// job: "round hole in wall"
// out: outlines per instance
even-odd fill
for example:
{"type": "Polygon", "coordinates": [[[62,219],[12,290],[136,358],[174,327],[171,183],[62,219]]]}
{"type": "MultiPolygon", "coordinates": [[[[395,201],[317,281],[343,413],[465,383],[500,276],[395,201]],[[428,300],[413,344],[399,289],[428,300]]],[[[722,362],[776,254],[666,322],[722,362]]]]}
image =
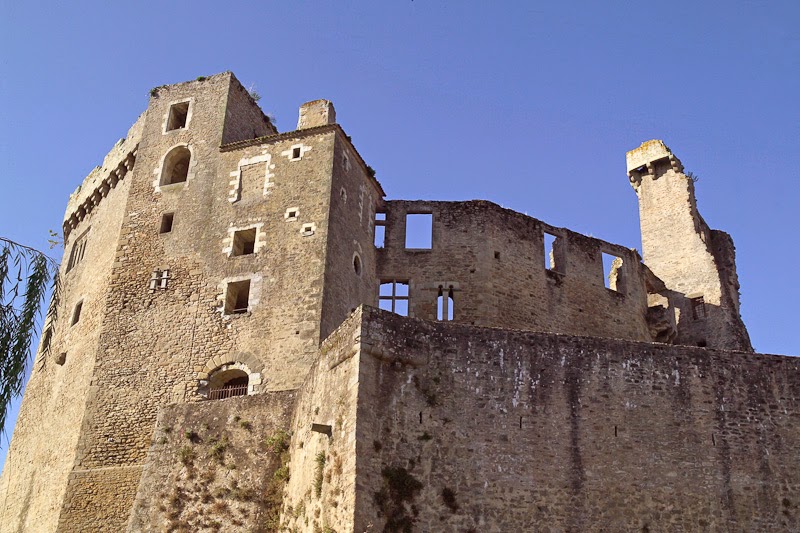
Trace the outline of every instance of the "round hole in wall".
{"type": "Polygon", "coordinates": [[[356,252],[353,257],[353,265],[354,271],[356,275],[361,276],[362,270],[362,266],[360,256],[356,252]]]}

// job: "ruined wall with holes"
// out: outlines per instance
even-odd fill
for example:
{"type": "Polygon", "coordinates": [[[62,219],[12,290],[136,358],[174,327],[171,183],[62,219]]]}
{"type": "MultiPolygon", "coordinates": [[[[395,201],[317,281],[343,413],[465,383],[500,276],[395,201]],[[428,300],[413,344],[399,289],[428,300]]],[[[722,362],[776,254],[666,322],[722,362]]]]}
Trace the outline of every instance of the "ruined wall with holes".
{"type": "Polygon", "coordinates": [[[361,335],[356,447],[358,479],[355,531],[382,530],[387,523],[397,531],[409,523],[414,531],[532,531],[544,526],[570,531],[684,530],[796,530],[800,525],[800,430],[800,358],[738,353],[618,340],[478,328],[403,318],[365,307],[361,335]]]}
{"type": "Polygon", "coordinates": [[[468,324],[642,340],[650,340],[645,314],[647,307],[647,291],[640,259],[635,251],[561,228],[554,228],[538,220],[485,201],[458,202],[390,201],[385,203],[386,217],[385,246],[378,251],[378,276],[383,281],[395,279],[409,281],[409,316],[436,320],[439,287],[453,287],[454,321],[468,324]],[[406,249],[406,213],[432,213],[432,245],[430,249],[406,249]],[[624,259],[617,290],[605,288],[602,252],[613,254],[624,259]],[[544,231],[556,235],[556,269],[545,268],[544,231]]]}
{"type": "Polygon", "coordinates": [[[283,498],[283,490],[289,475],[288,448],[292,408],[297,394],[293,392],[275,392],[261,395],[232,398],[198,404],[176,404],[162,409],[157,420],[150,449],[127,526],[129,532],[173,530],[198,531],[276,531],[283,498]]]}
{"type": "Polygon", "coordinates": [[[4,532],[55,530],[62,502],[67,490],[68,479],[76,458],[76,448],[81,434],[85,405],[94,388],[92,378],[99,350],[101,325],[107,318],[106,300],[126,201],[132,174],[124,166],[125,161],[132,167],[140,132],[141,118],[123,142],[116,143],[101,167],[96,167],[83,183],[82,187],[71,196],[65,218],[72,226],[67,225],[64,260],[61,266],[62,298],[57,321],[45,325],[52,333],[50,355],[45,359],[37,353],[0,480],[0,522],[4,532]],[[81,258],[67,271],[68,261],[74,247],[82,239],[86,239],[81,258]],[[82,301],[79,321],[72,325],[75,308],[82,301]],[[123,174],[120,180],[116,174],[109,180],[112,172],[123,174]]]}
{"type": "Polygon", "coordinates": [[[731,237],[722,231],[710,229],[698,211],[693,178],[684,173],[683,165],[661,141],[652,140],[627,153],[628,174],[639,201],[643,256],[645,264],[665,283],[668,292],[652,298],[651,305],[668,305],[674,309],[677,332],[675,342],[681,344],[707,346],[733,350],[752,351],[748,334],[739,314],[739,286],[735,263],[735,251],[731,237]],[[695,320],[691,306],[691,298],[704,298],[706,315],[701,321],[695,320]]]}

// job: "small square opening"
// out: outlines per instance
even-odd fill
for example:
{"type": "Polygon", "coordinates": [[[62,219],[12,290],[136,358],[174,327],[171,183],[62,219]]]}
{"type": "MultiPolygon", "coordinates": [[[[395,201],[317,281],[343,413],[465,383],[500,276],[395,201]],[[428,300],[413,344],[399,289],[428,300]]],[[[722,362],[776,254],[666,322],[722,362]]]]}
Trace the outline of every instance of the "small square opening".
{"type": "Polygon", "coordinates": [[[167,131],[170,131],[178,129],[182,129],[186,127],[189,107],[189,101],[171,105],[170,109],[167,127],[167,131]]]}
{"type": "Polygon", "coordinates": [[[174,218],[174,213],[166,213],[162,215],[159,233],[163,234],[164,233],[168,233],[172,231],[173,224],[174,218]]]}
{"type": "Polygon", "coordinates": [[[292,158],[295,159],[299,159],[301,156],[301,149],[300,147],[296,147],[292,149],[292,158]]]}
{"type": "Polygon", "coordinates": [[[234,234],[233,246],[231,255],[234,256],[249,255],[254,253],[257,231],[255,227],[247,230],[237,231],[234,234]]]}
{"type": "Polygon", "coordinates": [[[239,314],[248,312],[250,285],[250,279],[246,280],[228,283],[226,292],[225,305],[225,314],[239,314]]]}

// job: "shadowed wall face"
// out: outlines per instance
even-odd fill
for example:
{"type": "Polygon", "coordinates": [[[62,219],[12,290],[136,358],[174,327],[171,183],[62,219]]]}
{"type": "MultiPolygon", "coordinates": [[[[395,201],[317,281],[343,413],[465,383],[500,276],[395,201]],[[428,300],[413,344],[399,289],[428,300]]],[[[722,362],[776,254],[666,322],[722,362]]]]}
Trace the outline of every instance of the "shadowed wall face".
{"type": "Polygon", "coordinates": [[[771,530],[792,530],[800,526],[800,428],[794,420],[800,415],[800,359],[781,356],[744,354],[633,342],[482,329],[404,319],[376,310],[364,310],[357,433],[359,485],[356,529],[409,520],[416,530],[532,531],[543,525],[571,530],[771,530]]]}

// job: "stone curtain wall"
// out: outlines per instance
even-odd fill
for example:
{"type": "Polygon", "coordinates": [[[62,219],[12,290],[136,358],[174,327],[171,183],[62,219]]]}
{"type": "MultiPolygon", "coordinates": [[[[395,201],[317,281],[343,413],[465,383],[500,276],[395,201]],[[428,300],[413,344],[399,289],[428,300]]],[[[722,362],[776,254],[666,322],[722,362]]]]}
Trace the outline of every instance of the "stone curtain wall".
{"type": "MultiPolygon", "coordinates": [[[[210,402],[172,405],[161,409],[127,529],[131,532],[148,531],[225,531],[229,532],[276,531],[283,491],[289,470],[287,453],[292,407],[297,396],[292,392],[275,392],[256,396],[239,397],[210,402]]],[[[124,526],[113,531],[125,531],[124,526]]]]}
{"type": "Polygon", "coordinates": [[[357,432],[358,486],[355,531],[400,531],[409,523],[415,531],[533,531],[544,527],[575,531],[796,530],[800,523],[800,358],[727,352],[605,339],[470,328],[403,318],[373,309],[364,309],[357,432]]]}
{"type": "Polygon", "coordinates": [[[322,531],[345,533],[353,530],[356,489],[356,401],[359,388],[359,369],[358,354],[361,320],[360,309],[350,317],[322,343],[319,357],[302,387],[293,415],[292,430],[290,477],[286,490],[281,523],[285,530],[312,533],[322,531]]]}
{"type": "Polygon", "coordinates": [[[406,201],[388,201],[385,248],[378,251],[379,279],[410,279],[411,316],[429,319],[436,319],[438,286],[454,284],[455,321],[467,324],[643,340],[651,340],[646,322],[647,295],[639,257],[635,251],[560,228],[554,228],[540,221],[485,201],[458,202],[406,201]],[[405,250],[405,216],[409,213],[433,213],[433,241],[431,250],[405,250]],[[622,288],[618,292],[605,288],[602,252],[612,253],[623,259],[622,288]],[[555,273],[545,269],[544,231],[561,237],[561,252],[555,273]]]}

